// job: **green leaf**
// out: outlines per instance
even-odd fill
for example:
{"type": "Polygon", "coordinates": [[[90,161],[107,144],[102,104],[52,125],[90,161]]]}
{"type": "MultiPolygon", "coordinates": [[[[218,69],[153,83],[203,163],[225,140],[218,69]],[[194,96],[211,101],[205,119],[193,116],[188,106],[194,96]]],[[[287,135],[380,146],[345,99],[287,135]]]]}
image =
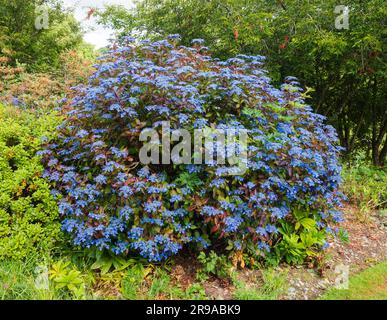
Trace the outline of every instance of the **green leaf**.
{"type": "Polygon", "coordinates": [[[310,218],[302,218],[299,222],[305,229],[310,230],[314,229],[315,225],[316,225],[316,221],[310,218]]]}

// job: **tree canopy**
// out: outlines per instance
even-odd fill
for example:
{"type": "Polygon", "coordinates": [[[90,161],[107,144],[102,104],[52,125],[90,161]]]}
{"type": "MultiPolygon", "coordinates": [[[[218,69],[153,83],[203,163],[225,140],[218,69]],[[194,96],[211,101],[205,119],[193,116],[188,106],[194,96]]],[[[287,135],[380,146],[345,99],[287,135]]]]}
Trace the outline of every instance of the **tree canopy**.
{"type": "Polygon", "coordinates": [[[78,47],[83,42],[81,28],[79,24],[75,19],[71,12],[65,11],[59,1],[55,0],[16,0],[10,1],[4,0],[0,0],[0,54],[7,56],[14,65],[18,63],[25,64],[28,71],[50,71],[60,66],[60,54],[64,51],[78,47]],[[43,20],[46,14],[48,24],[48,28],[36,28],[36,21],[43,20]],[[46,13],[38,8],[45,8],[46,13]]]}

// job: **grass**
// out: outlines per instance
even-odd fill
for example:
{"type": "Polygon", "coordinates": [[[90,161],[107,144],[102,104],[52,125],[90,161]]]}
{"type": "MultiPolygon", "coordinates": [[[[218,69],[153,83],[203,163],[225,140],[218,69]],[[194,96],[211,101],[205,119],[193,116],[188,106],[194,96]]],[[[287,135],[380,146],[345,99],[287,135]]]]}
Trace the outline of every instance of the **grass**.
{"type": "Polygon", "coordinates": [[[245,283],[241,281],[234,279],[235,291],[232,297],[237,300],[278,300],[280,296],[286,292],[287,288],[287,274],[284,272],[278,273],[277,271],[270,269],[262,270],[262,285],[258,286],[250,287],[245,283]]]}
{"type": "MultiPolygon", "coordinates": [[[[115,297],[91,291],[86,295],[90,298],[105,299],[113,298],[135,300],[159,299],[163,300],[176,299],[190,300],[201,299],[209,299],[201,283],[194,283],[184,290],[171,279],[167,269],[160,267],[146,267],[138,263],[124,271],[108,273],[112,278],[107,279],[108,289],[115,289],[119,294],[115,297]]],[[[0,300],[37,300],[78,299],[74,295],[66,294],[56,289],[52,282],[46,289],[35,286],[39,271],[35,260],[31,259],[23,262],[13,261],[0,261],[0,300]]],[[[349,278],[349,289],[340,289],[332,288],[321,297],[322,300],[387,300],[387,260],[349,278]]],[[[233,300],[277,300],[287,291],[287,272],[278,272],[272,269],[264,269],[259,279],[247,282],[238,279],[235,272],[232,277],[235,289],[233,293],[233,300]]],[[[89,291],[91,287],[87,286],[89,291]]]]}
{"type": "Polygon", "coordinates": [[[36,285],[36,282],[39,278],[37,273],[38,271],[35,261],[31,260],[27,260],[22,262],[9,260],[11,261],[0,261],[0,300],[47,300],[56,299],[57,297],[54,291],[49,288],[41,289],[36,285]]]}
{"type": "Polygon", "coordinates": [[[322,300],[387,300],[387,261],[376,265],[356,275],[349,279],[349,289],[338,289],[334,288],[329,290],[326,294],[321,297],[322,300]]]}
{"type": "Polygon", "coordinates": [[[167,270],[161,267],[144,267],[140,264],[128,269],[122,281],[122,294],[125,299],[132,300],[148,300],[159,299],[163,300],[178,299],[188,300],[207,299],[205,291],[201,284],[197,283],[192,284],[184,291],[179,285],[172,282],[167,270]]]}
{"type": "Polygon", "coordinates": [[[115,271],[104,274],[87,271],[87,265],[81,263],[78,267],[66,260],[51,261],[45,268],[39,267],[38,259],[32,258],[22,261],[10,260],[0,261],[0,300],[72,300],[95,299],[119,299],[138,300],[159,299],[163,300],[178,299],[187,300],[208,299],[201,283],[194,283],[184,289],[172,280],[167,269],[161,266],[145,265],[138,263],[121,271],[115,271]],[[46,283],[41,282],[43,274],[47,274],[46,283]]]}

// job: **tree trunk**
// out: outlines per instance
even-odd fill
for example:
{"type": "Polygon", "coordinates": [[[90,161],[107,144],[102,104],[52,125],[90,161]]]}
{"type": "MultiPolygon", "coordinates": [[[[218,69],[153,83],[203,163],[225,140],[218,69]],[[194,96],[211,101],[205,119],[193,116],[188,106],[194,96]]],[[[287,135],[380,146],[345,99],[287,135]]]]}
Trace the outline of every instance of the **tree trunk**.
{"type": "Polygon", "coordinates": [[[382,167],[384,167],[387,154],[387,137],[384,144],[384,145],[380,153],[379,158],[379,162],[382,167]]]}

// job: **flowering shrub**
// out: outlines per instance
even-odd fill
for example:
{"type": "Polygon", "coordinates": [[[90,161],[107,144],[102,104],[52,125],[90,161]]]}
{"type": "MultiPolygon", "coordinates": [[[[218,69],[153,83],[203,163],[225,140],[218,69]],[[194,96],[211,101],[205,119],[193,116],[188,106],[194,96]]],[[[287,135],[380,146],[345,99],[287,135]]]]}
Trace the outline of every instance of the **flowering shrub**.
{"type": "Polygon", "coordinates": [[[23,259],[28,255],[45,254],[52,250],[62,236],[60,228],[58,209],[56,201],[50,194],[50,186],[41,176],[43,169],[40,158],[36,156],[36,152],[41,148],[40,138],[44,135],[48,135],[59,123],[55,116],[43,116],[38,119],[32,115],[12,107],[5,107],[0,104],[0,260],[7,259],[23,259]]]}
{"type": "Polygon", "coordinates": [[[262,67],[264,57],[241,55],[226,61],[212,60],[200,39],[193,40],[193,47],[178,46],[178,36],[171,36],[166,40],[152,43],[148,41],[137,42],[129,37],[119,46],[100,58],[95,74],[89,79],[89,84],[78,88],[79,93],[66,120],[59,128],[59,137],[43,152],[46,168],[45,175],[55,186],[55,192],[64,196],[59,202],[59,211],[63,218],[62,229],[71,234],[75,245],[123,254],[136,252],[151,261],[160,261],[177,253],[185,246],[200,248],[211,247],[215,242],[228,247],[233,253],[236,262],[243,263],[243,255],[285,258],[290,262],[298,262],[325,245],[326,236],[332,232],[329,225],[342,219],[336,208],[340,203],[341,196],[337,190],[340,178],[337,156],[340,150],[334,129],[324,124],[324,118],[312,112],[310,107],[305,105],[297,81],[290,77],[280,89],[274,88],[262,67]],[[139,160],[139,151],[142,145],[138,138],[142,129],[151,127],[161,131],[159,122],[169,120],[172,128],[184,128],[191,131],[200,127],[248,129],[248,152],[247,171],[242,175],[224,175],[229,169],[216,163],[199,165],[142,165],[139,160]]]}

